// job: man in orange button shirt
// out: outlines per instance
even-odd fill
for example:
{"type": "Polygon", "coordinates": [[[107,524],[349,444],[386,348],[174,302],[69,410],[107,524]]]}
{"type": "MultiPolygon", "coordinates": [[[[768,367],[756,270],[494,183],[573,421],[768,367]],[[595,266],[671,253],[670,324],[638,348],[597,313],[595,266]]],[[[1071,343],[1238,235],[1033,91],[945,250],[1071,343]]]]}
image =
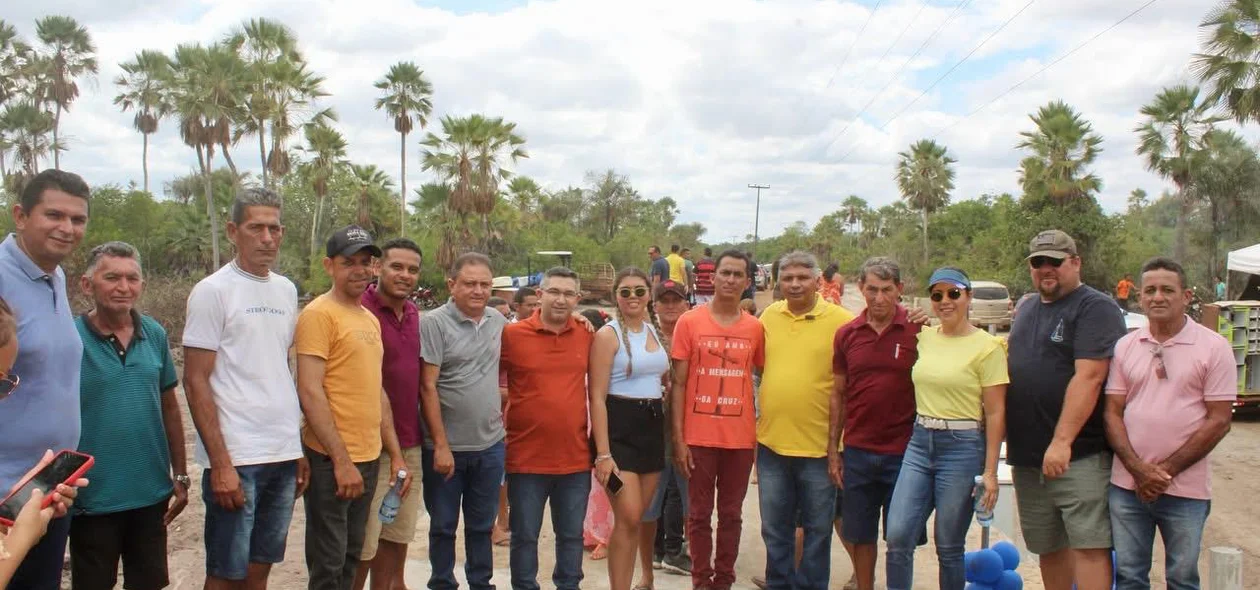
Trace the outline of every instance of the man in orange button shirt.
{"type": "Polygon", "coordinates": [[[1128,311],[1131,293],[1135,285],[1132,281],[1130,274],[1126,274],[1121,281],[1118,282],[1115,293],[1117,302],[1123,310],[1128,311]]]}
{"type": "Polygon", "coordinates": [[[519,590],[538,590],[538,540],[546,504],[550,504],[556,544],[552,582],[559,590],[576,590],[583,578],[583,523],[591,482],[591,451],[587,431],[588,417],[586,376],[593,335],[572,316],[579,295],[577,274],[568,268],[558,267],[546,271],[540,290],[540,312],[509,325],[503,331],[500,366],[508,381],[510,411],[506,415],[506,463],[511,535],[510,564],[512,588],[519,590]]]}

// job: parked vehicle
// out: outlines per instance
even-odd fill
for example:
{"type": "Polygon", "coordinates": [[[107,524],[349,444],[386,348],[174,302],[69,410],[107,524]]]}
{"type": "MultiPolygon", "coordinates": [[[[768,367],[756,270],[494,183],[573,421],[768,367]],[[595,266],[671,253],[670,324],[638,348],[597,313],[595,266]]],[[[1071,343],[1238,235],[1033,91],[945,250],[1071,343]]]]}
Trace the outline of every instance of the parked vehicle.
{"type": "Polygon", "coordinates": [[[972,299],[970,309],[970,317],[972,324],[981,327],[996,326],[1000,329],[1009,329],[1011,324],[1014,306],[1009,291],[1006,286],[1000,283],[989,281],[972,281],[972,299]]]}
{"type": "Polygon", "coordinates": [[[434,296],[433,290],[427,287],[421,286],[411,293],[410,300],[419,307],[426,310],[438,307],[439,303],[434,296]]]}

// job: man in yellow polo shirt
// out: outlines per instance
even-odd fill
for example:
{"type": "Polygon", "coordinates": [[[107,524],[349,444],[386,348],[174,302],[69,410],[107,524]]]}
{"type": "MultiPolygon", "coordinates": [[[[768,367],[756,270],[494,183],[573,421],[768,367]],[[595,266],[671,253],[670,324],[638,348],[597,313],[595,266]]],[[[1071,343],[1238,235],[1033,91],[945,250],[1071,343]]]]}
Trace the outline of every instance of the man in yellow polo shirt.
{"type": "Polygon", "coordinates": [[[688,275],[686,269],[686,260],[680,255],[680,246],[674,243],[671,247],[671,253],[665,258],[669,265],[669,278],[674,281],[684,285],[688,285],[688,275]]]}
{"type": "Polygon", "coordinates": [[[779,283],[784,299],[769,306],[760,317],[765,333],[765,366],[761,380],[757,459],[763,537],[766,548],[766,586],[772,588],[826,589],[830,578],[831,525],[838,516],[841,490],[834,485],[828,473],[827,448],[831,391],[833,387],[832,344],[836,331],[855,317],[849,311],[818,297],[819,265],[814,255],[798,250],[781,257],[779,264],[779,283]],[[801,556],[794,556],[794,533],[798,527],[804,530],[801,556]]]}

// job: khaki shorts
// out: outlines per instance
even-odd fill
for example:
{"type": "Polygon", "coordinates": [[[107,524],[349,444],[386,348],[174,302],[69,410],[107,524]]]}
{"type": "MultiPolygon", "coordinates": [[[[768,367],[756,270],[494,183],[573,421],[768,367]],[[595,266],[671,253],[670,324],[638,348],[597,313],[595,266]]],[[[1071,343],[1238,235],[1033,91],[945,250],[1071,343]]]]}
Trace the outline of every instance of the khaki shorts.
{"type": "Polygon", "coordinates": [[[422,499],[421,486],[421,446],[403,449],[404,460],[408,471],[413,477],[413,483],[408,493],[404,498],[394,522],[384,526],[379,517],[379,510],[389,489],[388,482],[393,475],[388,454],[382,454],[375,493],[372,501],[360,557],[360,561],[370,561],[375,557],[380,540],[401,544],[409,544],[414,538],[422,499]]]}
{"type": "Polygon", "coordinates": [[[1043,478],[1040,468],[1015,467],[1012,471],[1021,529],[1026,546],[1032,553],[1042,555],[1066,549],[1106,549],[1112,547],[1112,539],[1108,497],[1113,456],[1109,451],[1071,461],[1067,473],[1056,479],[1043,478]]]}

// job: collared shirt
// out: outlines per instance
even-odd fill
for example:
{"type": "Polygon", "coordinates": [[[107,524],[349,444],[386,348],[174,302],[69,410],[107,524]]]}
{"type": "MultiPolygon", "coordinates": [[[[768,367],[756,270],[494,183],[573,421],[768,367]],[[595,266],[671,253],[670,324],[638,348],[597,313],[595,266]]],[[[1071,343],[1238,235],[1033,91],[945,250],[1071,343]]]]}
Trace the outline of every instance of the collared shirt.
{"type": "Polygon", "coordinates": [[[417,447],[423,442],[419,410],[419,390],[421,378],[420,344],[419,325],[420,318],[417,306],[409,301],[404,300],[403,318],[399,319],[394,309],[386,305],[378,295],[378,285],[369,286],[361,298],[362,305],[376,316],[379,321],[384,352],[382,371],[383,386],[390,401],[394,426],[401,448],[417,447]]]}
{"type": "Polygon", "coordinates": [[[917,340],[922,325],[909,322],[905,308],[898,307],[891,324],[880,334],[869,325],[866,311],[837,331],[834,340],[833,371],[846,377],[846,417],[843,427],[843,442],[847,446],[879,454],[903,455],[912,432],[915,409],[915,395],[911,372],[918,357],[917,340]]]}
{"type": "Polygon", "coordinates": [[[684,259],[679,254],[672,253],[665,258],[669,266],[669,278],[679,283],[686,284],[687,280],[687,276],[684,259]]]}
{"type": "Polygon", "coordinates": [[[770,305],[760,317],[765,333],[765,364],[759,392],[760,412],[757,425],[757,441],[778,454],[796,457],[818,458],[827,456],[830,398],[834,382],[832,350],[834,336],[839,328],[855,318],[848,310],[817,297],[811,311],[798,316],[792,313],[785,300],[770,305]]]}
{"type": "Polygon", "coordinates": [[[587,433],[587,371],[593,335],[570,317],[560,334],[545,328],[538,313],[505,328],[502,339],[501,365],[507,376],[510,408],[506,418],[507,446],[506,468],[509,473],[549,474],[555,475],[581,472],[591,469],[590,443],[587,433]]]}
{"type": "MultiPolygon", "coordinates": [[[[1224,337],[1188,318],[1183,329],[1160,345],[1152,336],[1148,326],[1122,337],[1116,345],[1105,394],[1125,396],[1124,422],[1130,444],[1139,457],[1148,462],[1161,461],[1179,449],[1201,427],[1207,416],[1206,402],[1233,401],[1237,398],[1238,382],[1233,350],[1224,337]],[[1159,378],[1158,365],[1162,358],[1165,378],[1159,378]]],[[[1172,496],[1205,500],[1211,497],[1210,461],[1205,457],[1174,477],[1166,493],[1172,496]]],[[[1135,479],[1117,457],[1113,463],[1111,483],[1126,489],[1136,489],[1135,479]]]]}
{"type": "Polygon", "coordinates": [[[74,318],[67,295],[65,272],[59,267],[52,273],[45,272],[17,245],[17,236],[10,234],[0,245],[0,295],[14,311],[17,323],[18,353],[11,371],[21,379],[21,388],[0,401],[0,473],[0,490],[6,490],[39,461],[47,449],[77,449],[80,433],[79,381],[83,347],[74,324],[74,318]]]}
{"type": "MultiPolygon", "coordinates": [[[[453,300],[423,315],[420,322],[421,342],[421,356],[426,364],[439,367],[437,389],[443,421],[451,451],[481,451],[503,440],[505,435],[500,395],[498,390],[502,332],[507,323],[505,317],[495,309],[486,307],[480,320],[475,321],[460,312],[453,300]]],[[[427,432],[424,444],[429,449],[434,444],[427,432]]]]}
{"type": "Polygon", "coordinates": [[[78,450],[95,457],[95,464],[90,473],[91,485],[80,490],[74,508],[78,514],[109,514],[153,505],[166,499],[172,492],[169,449],[162,412],[162,395],[178,386],[178,378],[171,358],[167,334],[158,321],[132,310],[134,333],[125,349],[114,334],[103,334],[83,314],[74,322],[83,343],[80,400],[82,412],[82,434],[78,450]]]}

